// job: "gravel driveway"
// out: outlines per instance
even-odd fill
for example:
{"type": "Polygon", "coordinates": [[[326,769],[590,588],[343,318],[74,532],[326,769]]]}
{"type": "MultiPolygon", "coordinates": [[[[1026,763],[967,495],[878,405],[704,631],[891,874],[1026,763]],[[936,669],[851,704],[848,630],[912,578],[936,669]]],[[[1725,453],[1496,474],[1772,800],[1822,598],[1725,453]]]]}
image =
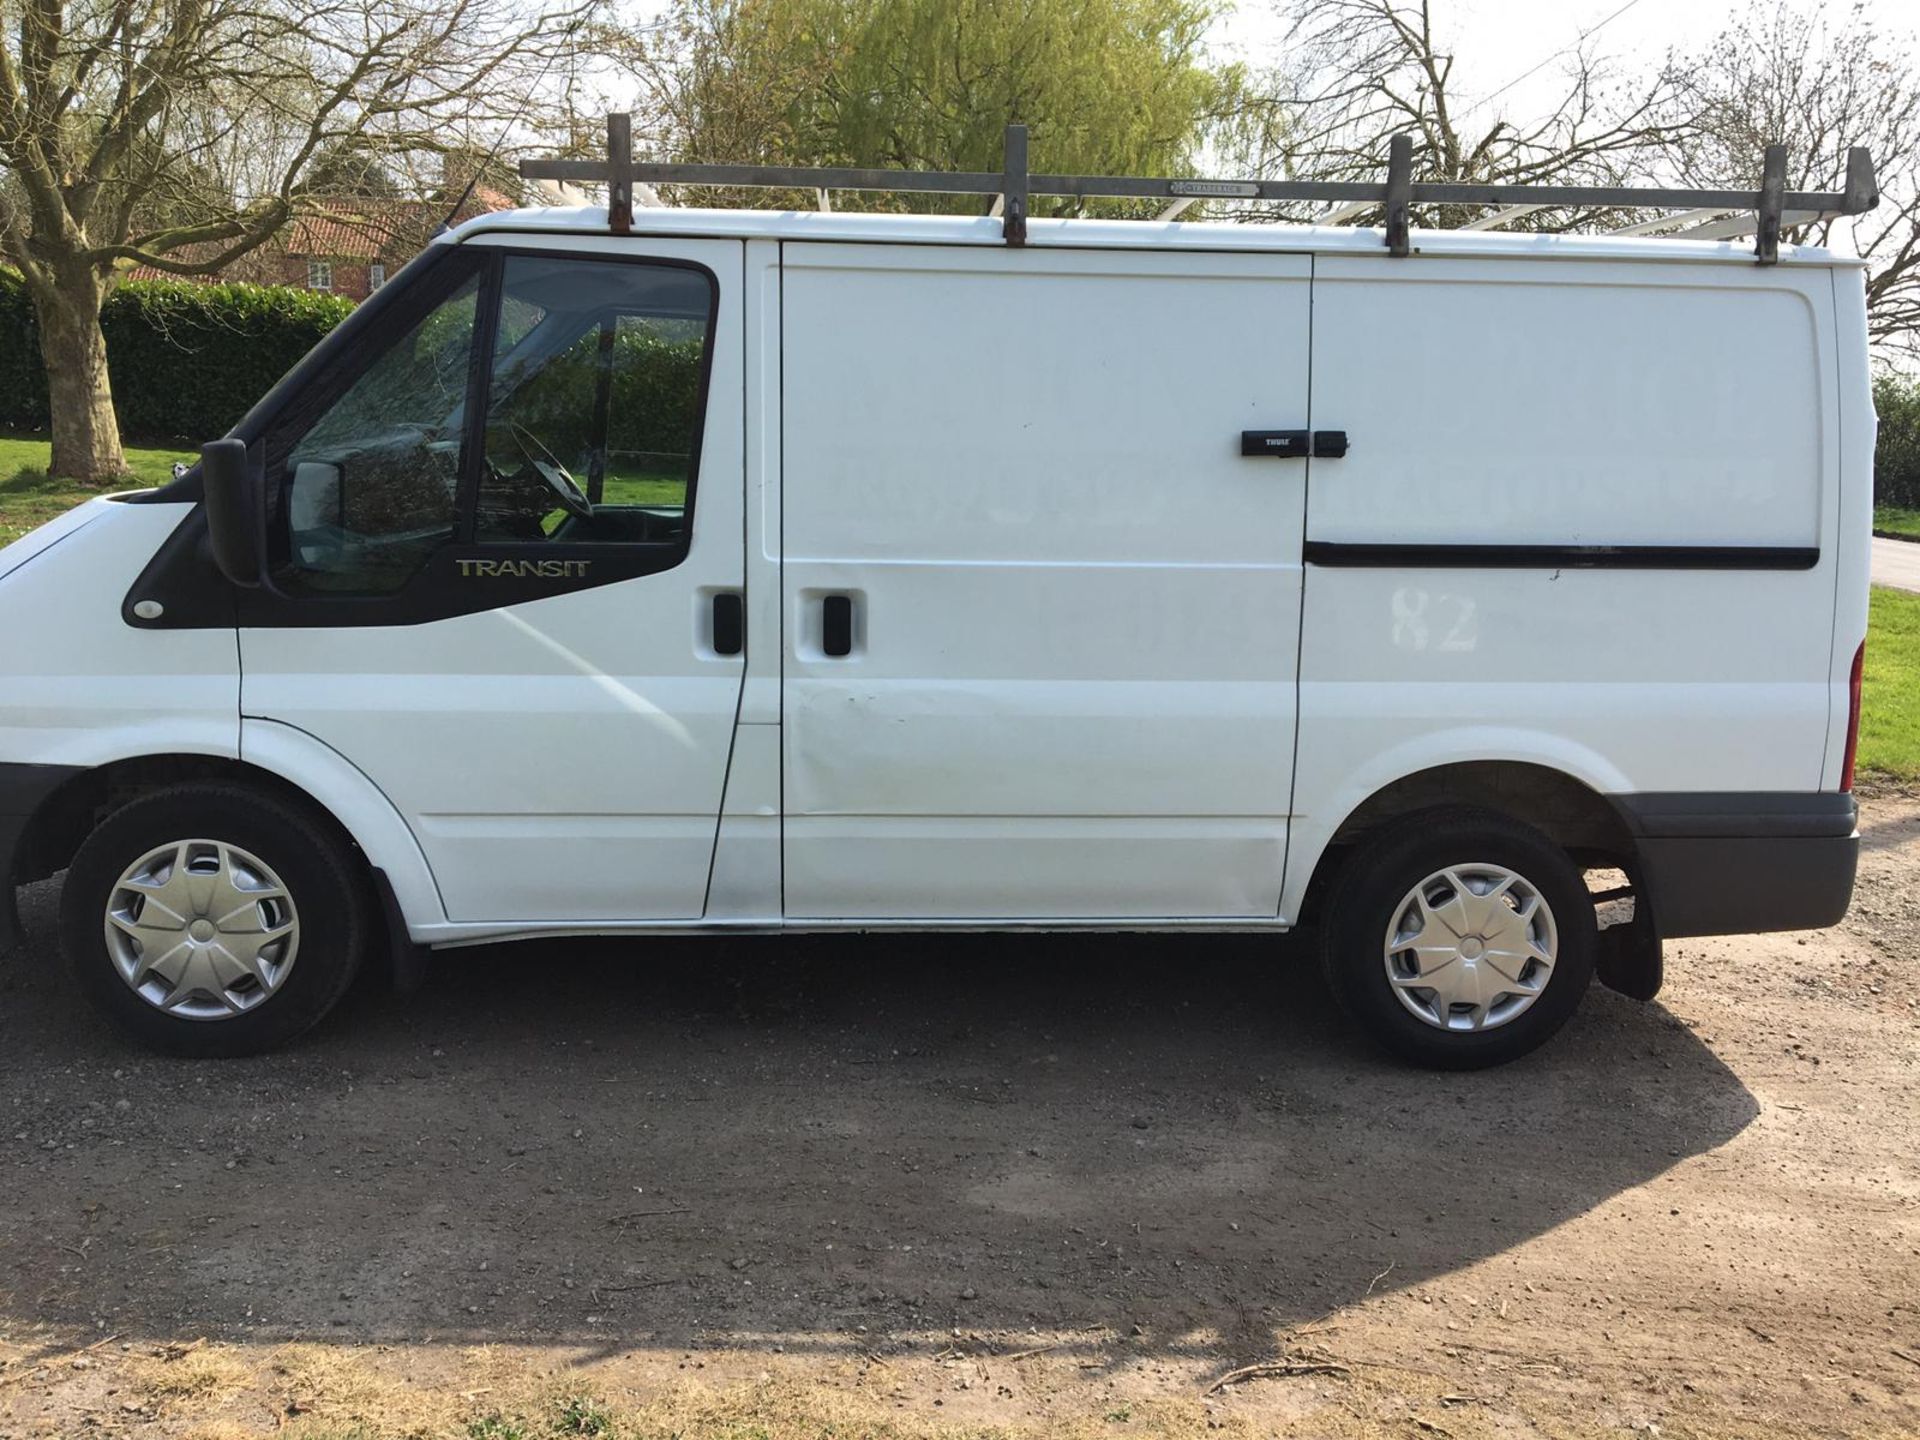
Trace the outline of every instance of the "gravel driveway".
{"type": "Polygon", "coordinates": [[[31,944],[0,959],[0,1434],[268,1434],[283,1425],[456,1435],[492,1411],[559,1417],[582,1396],[651,1423],[754,1423],[770,1436],[891,1427],[887,1433],[1522,1435],[1655,1424],[1683,1434],[1892,1434],[1920,1427],[1920,977],[1920,795],[1884,793],[1866,801],[1866,869],[1854,914],[1836,931],[1670,945],[1668,992],[1644,1006],[1597,989],[1562,1039],[1524,1062],[1475,1076],[1424,1075],[1378,1060],[1342,1031],[1295,956],[1243,939],[856,939],[507,945],[448,955],[412,1001],[368,994],[288,1054],[227,1064],[170,1062],[128,1049],[101,1029],[55,971],[49,886],[23,897],[31,944]],[[1208,1393],[1232,1369],[1285,1360],[1208,1393]]]}

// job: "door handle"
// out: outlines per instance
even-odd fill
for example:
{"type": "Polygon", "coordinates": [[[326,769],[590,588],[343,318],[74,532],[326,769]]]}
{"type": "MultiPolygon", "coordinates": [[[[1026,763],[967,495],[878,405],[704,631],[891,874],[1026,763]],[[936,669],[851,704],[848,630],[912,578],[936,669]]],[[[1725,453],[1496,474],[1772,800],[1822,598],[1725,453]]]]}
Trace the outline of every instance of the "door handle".
{"type": "Polygon", "coordinates": [[[1241,454],[1248,457],[1299,458],[1310,455],[1314,458],[1341,458],[1349,449],[1347,433],[1341,430],[1246,430],[1241,432],[1241,454]]]}
{"type": "Polygon", "coordinates": [[[1309,432],[1305,430],[1242,430],[1241,435],[1242,456],[1281,458],[1297,458],[1309,454],[1309,432]]]}
{"type": "Polygon", "coordinates": [[[737,656],[743,653],[745,624],[743,596],[739,592],[723,591],[712,595],[712,646],[715,653],[722,656],[737,656]]]}
{"type": "Polygon", "coordinates": [[[831,594],[822,598],[822,652],[829,658],[844,658],[852,652],[852,628],[853,608],[851,595],[831,594]]]}

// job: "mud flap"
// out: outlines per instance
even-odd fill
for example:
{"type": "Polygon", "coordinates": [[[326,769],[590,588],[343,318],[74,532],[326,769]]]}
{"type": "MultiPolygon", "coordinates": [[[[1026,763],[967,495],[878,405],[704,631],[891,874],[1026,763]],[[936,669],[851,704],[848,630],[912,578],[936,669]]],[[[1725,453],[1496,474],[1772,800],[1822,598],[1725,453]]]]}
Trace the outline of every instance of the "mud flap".
{"type": "Polygon", "coordinates": [[[376,867],[371,872],[380,903],[388,947],[387,957],[392,990],[402,998],[417,993],[425,983],[431,951],[427,946],[417,944],[410,939],[403,914],[389,879],[384,871],[376,867]]]}
{"type": "Polygon", "coordinates": [[[1663,946],[1652,922],[1651,908],[1642,894],[1633,899],[1633,918],[1606,927],[1599,932],[1596,976],[1607,988],[1635,1000],[1652,1001],[1663,986],[1664,974],[1663,946]]]}

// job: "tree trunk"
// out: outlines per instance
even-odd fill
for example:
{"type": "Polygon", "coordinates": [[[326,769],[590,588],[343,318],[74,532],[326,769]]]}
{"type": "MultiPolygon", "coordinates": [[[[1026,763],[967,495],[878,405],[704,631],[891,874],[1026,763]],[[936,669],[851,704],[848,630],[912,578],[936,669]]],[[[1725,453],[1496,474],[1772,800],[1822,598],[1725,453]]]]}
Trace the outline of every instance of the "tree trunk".
{"type": "Polygon", "coordinates": [[[77,266],[56,271],[52,293],[35,295],[35,311],[49,390],[52,476],[96,484],[116,478],[126,471],[109,379],[106,348],[99,311],[108,289],[92,266],[77,266]]]}

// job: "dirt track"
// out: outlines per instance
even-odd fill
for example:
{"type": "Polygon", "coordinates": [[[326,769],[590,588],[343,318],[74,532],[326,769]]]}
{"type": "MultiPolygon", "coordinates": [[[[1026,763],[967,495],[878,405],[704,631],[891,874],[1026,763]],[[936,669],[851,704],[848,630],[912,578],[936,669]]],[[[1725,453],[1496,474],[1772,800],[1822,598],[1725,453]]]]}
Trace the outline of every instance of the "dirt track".
{"type": "Polygon", "coordinates": [[[1152,1433],[1499,1434],[1920,1434],[1920,795],[1868,798],[1865,872],[1853,916],[1835,932],[1670,945],[1668,991],[1650,1007],[1596,989],[1561,1040],[1525,1063],[1474,1076],[1395,1069],[1343,1033],[1303,967],[1276,964],[1269,944],[1223,939],[697,942],[508,946],[450,956],[412,1001],[367,995],[287,1055],[222,1065],[165,1061],[130,1050],[100,1028],[56,972],[50,887],[23,896],[30,946],[0,958],[0,1437],[107,1432],[244,1434],[363,1421],[371,1434],[462,1433],[473,1416],[524,1409],[542,1434],[560,1393],[593,1394],[635,1422],[872,1428],[1152,1433]],[[1230,1368],[1282,1356],[1323,1369],[1204,1390],[1230,1368]]]}

